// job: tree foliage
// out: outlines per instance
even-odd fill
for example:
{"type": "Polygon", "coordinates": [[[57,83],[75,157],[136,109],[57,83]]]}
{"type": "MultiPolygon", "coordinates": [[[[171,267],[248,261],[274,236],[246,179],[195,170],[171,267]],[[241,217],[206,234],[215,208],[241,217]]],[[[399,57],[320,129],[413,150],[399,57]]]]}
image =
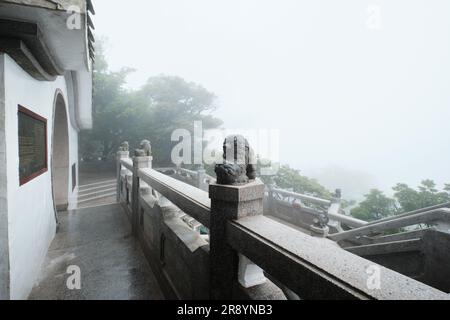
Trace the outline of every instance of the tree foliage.
{"type": "Polygon", "coordinates": [[[216,96],[201,86],[192,82],[188,82],[179,77],[167,76],[157,76],[149,79],[145,86],[134,94],[134,102],[136,106],[140,106],[139,116],[136,125],[138,129],[134,137],[135,141],[146,139],[150,139],[155,150],[154,155],[155,163],[162,165],[168,165],[172,164],[170,158],[172,149],[179,142],[172,142],[171,137],[173,132],[178,129],[186,129],[192,133],[194,129],[194,121],[201,121],[204,129],[210,129],[219,127],[223,122],[211,115],[216,108],[215,104],[216,96]]]}
{"type": "Polygon", "coordinates": [[[372,221],[395,215],[413,211],[445,203],[450,202],[450,185],[446,184],[441,192],[438,190],[435,181],[427,179],[421,182],[417,189],[412,188],[405,184],[399,183],[393,188],[394,194],[393,198],[386,197],[380,190],[372,190],[358,206],[351,211],[352,215],[357,218],[368,221],[372,221]]]}
{"type": "MultiPolygon", "coordinates": [[[[131,149],[136,148],[141,140],[148,139],[152,142],[155,166],[171,165],[171,152],[176,143],[171,141],[172,132],[177,129],[185,129],[192,132],[195,121],[201,121],[205,130],[219,127],[223,123],[211,114],[216,108],[216,96],[198,84],[186,81],[179,77],[162,75],[149,78],[146,84],[138,90],[127,90],[125,86],[127,77],[133,70],[129,68],[124,68],[118,71],[110,71],[105,56],[101,40],[97,44],[97,55],[94,73],[93,108],[93,130],[80,134],[80,153],[85,160],[99,157],[105,159],[111,158],[121,143],[126,140],[130,142],[131,149]]],[[[393,189],[395,193],[392,199],[379,190],[371,190],[360,204],[350,212],[354,217],[370,221],[443,203],[450,202],[450,184],[446,184],[442,191],[438,190],[434,181],[425,179],[417,189],[412,188],[405,184],[397,184],[393,189]]],[[[331,200],[333,194],[318,182],[303,175],[298,171],[284,164],[274,177],[260,177],[267,183],[274,181],[278,187],[300,193],[331,200]]],[[[208,173],[214,175],[214,166],[207,166],[208,173]]],[[[354,206],[354,203],[344,201],[344,205],[354,206]]]]}
{"type": "MultiPolygon", "coordinates": [[[[258,176],[265,184],[270,184],[275,183],[276,187],[294,192],[321,198],[324,199],[330,199],[333,197],[333,193],[320,184],[317,180],[309,178],[301,174],[299,170],[294,169],[287,165],[281,165],[275,176],[266,176],[259,173],[258,176]]],[[[212,176],[216,176],[214,171],[215,165],[206,165],[205,163],[204,167],[207,173],[212,176]]],[[[258,169],[262,167],[260,160],[258,163],[258,169]]],[[[268,163],[270,161],[265,160],[264,163],[268,163]]]]}
{"type": "Polygon", "coordinates": [[[367,221],[373,221],[381,219],[387,217],[395,215],[397,211],[397,209],[395,200],[388,197],[381,191],[376,189],[372,189],[365,197],[365,200],[359,204],[359,206],[355,208],[351,211],[352,216],[359,219],[367,221]]]}
{"type": "Polygon", "coordinates": [[[222,122],[211,115],[215,108],[216,96],[201,86],[178,77],[164,75],[151,77],[145,85],[139,90],[125,90],[126,77],[134,70],[125,68],[117,72],[110,71],[104,55],[104,51],[101,44],[97,47],[97,56],[94,74],[93,111],[94,130],[82,133],[80,147],[81,155],[86,159],[100,157],[105,159],[111,158],[121,143],[125,140],[129,141],[131,148],[136,148],[141,140],[146,139],[151,140],[156,164],[163,165],[170,164],[170,154],[174,144],[171,140],[172,132],[177,129],[185,129],[193,132],[194,121],[201,121],[206,129],[219,127],[222,122]]]}
{"type": "Polygon", "coordinates": [[[300,171],[294,169],[287,165],[281,166],[276,175],[273,179],[277,186],[283,189],[289,189],[294,192],[313,196],[325,199],[332,199],[332,193],[323,186],[316,180],[307,177],[302,175],[300,171]]]}
{"type": "Polygon", "coordinates": [[[441,192],[436,188],[435,181],[430,180],[423,180],[417,191],[405,184],[398,184],[392,189],[396,192],[394,195],[403,211],[401,212],[408,212],[423,208],[429,207],[447,202],[450,202],[450,191],[447,184],[441,192]]]}

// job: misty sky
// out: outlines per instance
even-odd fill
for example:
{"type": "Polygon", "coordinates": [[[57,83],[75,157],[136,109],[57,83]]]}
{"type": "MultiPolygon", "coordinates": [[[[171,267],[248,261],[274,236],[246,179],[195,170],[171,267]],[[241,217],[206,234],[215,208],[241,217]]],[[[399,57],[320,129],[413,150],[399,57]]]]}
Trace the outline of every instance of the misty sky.
{"type": "Polygon", "coordinates": [[[279,129],[281,134],[280,160],[317,178],[331,188],[341,187],[354,197],[356,189],[365,192],[373,186],[386,190],[397,182],[405,182],[415,186],[424,178],[431,178],[440,184],[450,180],[450,0],[321,0],[270,0],[129,0],[125,1],[93,0],[96,7],[96,35],[109,37],[108,60],[112,69],[128,66],[138,70],[129,79],[129,87],[139,88],[148,78],[159,74],[176,75],[201,84],[219,97],[216,115],[224,120],[226,128],[264,128],[279,129]]]}

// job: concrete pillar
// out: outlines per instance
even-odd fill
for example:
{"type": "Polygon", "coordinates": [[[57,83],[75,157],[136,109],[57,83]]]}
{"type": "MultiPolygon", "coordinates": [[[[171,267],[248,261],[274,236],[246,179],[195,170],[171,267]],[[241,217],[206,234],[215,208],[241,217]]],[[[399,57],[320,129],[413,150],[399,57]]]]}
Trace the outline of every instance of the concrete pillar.
{"type": "Polygon", "coordinates": [[[117,182],[116,193],[117,191],[116,198],[117,202],[120,202],[121,200],[121,173],[122,171],[121,160],[129,158],[129,151],[118,151],[116,155],[116,172],[117,182]]]}
{"type": "Polygon", "coordinates": [[[132,230],[134,235],[137,235],[137,231],[139,226],[139,215],[140,207],[139,202],[140,184],[140,180],[138,176],[138,173],[140,169],[148,168],[152,168],[152,162],[153,158],[151,156],[147,156],[139,157],[137,156],[133,158],[133,171],[132,194],[131,200],[132,210],[132,215],[131,219],[132,225],[132,230]]]}
{"type": "Polygon", "coordinates": [[[265,187],[261,181],[257,180],[241,186],[211,184],[209,193],[211,200],[210,243],[210,298],[216,300],[226,300],[232,298],[233,285],[239,280],[238,275],[241,274],[241,285],[251,285],[255,284],[255,279],[261,280],[260,275],[255,275],[255,271],[262,273],[259,268],[254,268],[250,262],[242,257],[240,262],[239,254],[228,245],[226,239],[226,226],[229,220],[237,220],[249,216],[263,215],[263,202],[265,187]],[[247,272],[251,272],[250,276],[247,272]]]}

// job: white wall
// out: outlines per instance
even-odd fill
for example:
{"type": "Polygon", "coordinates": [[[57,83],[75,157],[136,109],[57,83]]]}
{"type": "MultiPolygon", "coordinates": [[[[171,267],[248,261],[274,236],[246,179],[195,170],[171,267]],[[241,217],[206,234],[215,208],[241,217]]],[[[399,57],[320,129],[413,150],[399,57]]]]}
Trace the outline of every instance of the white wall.
{"type": "Polygon", "coordinates": [[[0,53],[0,300],[5,300],[9,299],[9,256],[8,233],[8,223],[7,200],[7,185],[6,152],[5,125],[5,121],[4,117],[5,113],[4,97],[5,93],[4,88],[4,55],[0,53]]]}
{"type": "MultiPolygon", "coordinates": [[[[64,77],[59,77],[55,82],[44,82],[36,81],[18,66],[9,56],[5,56],[5,100],[7,172],[8,215],[9,233],[10,279],[10,291],[11,299],[26,299],[36,281],[43,263],[49,246],[55,234],[56,225],[52,193],[51,166],[52,135],[53,129],[53,110],[56,90],[62,90],[65,100],[67,101],[66,85],[64,77]],[[17,109],[19,104],[47,119],[48,145],[48,161],[49,171],[22,186],[19,182],[19,171],[18,128],[17,109]]],[[[70,163],[69,171],[73,163],[77,163],[78,137],[77,131],[69,124],[70,163]]],[[[68,188],[69,200],[73,201],[77,197],[72,192],[71,172],[69,172],[69,183],[68,188]]]]}

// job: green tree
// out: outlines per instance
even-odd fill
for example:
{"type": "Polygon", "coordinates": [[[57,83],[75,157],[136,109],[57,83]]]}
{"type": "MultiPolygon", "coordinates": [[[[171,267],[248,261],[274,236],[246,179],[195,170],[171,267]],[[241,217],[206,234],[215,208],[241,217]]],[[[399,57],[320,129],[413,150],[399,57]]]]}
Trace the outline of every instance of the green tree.
{"type": "Polygon", "coordinates": [[[204,130],[219,127],[223,122],[215,117],[211,114],[216,110],[216,96],[198,84],[186,81],[180,77],[160,75],[160,76],[150,78],[144,87],[134,94],[134,104],[139,107],[139,115],[137,127],[139,128],[139,136],[135,139],[149,138],[155,151],[154,156],[155,163],[162,165],[172,165],[171,158],[171,152],[173,148],[178,142],[171,141],[171,137],[174,130],[179,129],[185,129],[193,133],[195,121],[201,121],[204,130]]]}
{"type": "Polygon", "coordinates": [[[373,221],[398,214],[409,212],[445,203],[450,202],[450,185],[446,184],[443,191],[439,191],[434,181],[428,179],[421,182],[417,189],[413,189],[406,184],[400,183],[393,188],[394,192],[394,198],[392,199],[386,196],[379,190],[371,190],[364,201],[351,211],[352,216],[367,221],[373,221]]]}
{"type": "Polygon", "coordinates": [[[450,184],[445,184],[444,189],[443,190],[448,194],[446,195],[450,195],[450,184]]]}
{"type": "Polygon", "coordinates": [[[299,170],[296,170],[287,165],[281,165],[277,173],[274,177],[268,177],[262,176],[261,178],[265,183],[269,183],[271,178],[275,182],[278,187],[282,189],[289,189],[294,192],[313,196],[325,199],[332,199],[332,193],[323,186],[316,180],[303,176],[299,170]]]}
{"type": "Polygon", "coordinates": [[[395,215],[397,212],[396,201],[388,197],[381,191],[376,189],[372,189],[369,194],[366,195],[364,201],[360,203],[357,207],[351,210],[351,215],[356,218],[367,221],[375,221],[387,217],[395,215]]]}
{"type": "Polygon", "coordinates": [[[90,131],[82,132],[80,144],[81,146],[80,150],[83,156],[89,158],[89,155],[101,155],[102,159],[107,159],[118,147],[122,139],[129,133],[130,129],[128,123],[131,105],[129,92],[124,87],[126,78],[133,70],[125,68],[117,72],[109,71],[104,52],[103,42],[99,40],[97,46],[96,61],[93,73],[93,129],[90,131]]]}
{"type": "Polygon", "coordinates": [[[134,91],[125,89],[126,77],[134,70],[127,68],[114,72],[109,70],[105,57],[102,41],[99,41],[94,72],[93,113],[93,130],[82,133],[80,144],[80,150],[85,158],[95,157],[99,154],[105,160],[111,157],[123,141],[130,141],[131,150],[137,147],[140,141],[144,139],[150,139],[152,143],[155,165],[171,165],[170,157],[172,148],[176,143],[171,141],[172,132],[177,129],[185,129],[193,132],[194,121],[201,121],[205,129],[220,127],[222,122],[211,114],[215,109],[216,96],[198,84],[186,81],[180,77],[162,76],[152,77],[140,90],[134,91]]]}
{"type": "Polygon", "coordinates": [[[444,191],[440,192],[436,187],[435,181],[429,180],[423,180],[417,191],[405,184],[397,184],[393,189],[395,192],[394,196],[398,202],[402,212],[408,212],[444,203],[450,202],[450,185],[445,185],[444,191]]]}

